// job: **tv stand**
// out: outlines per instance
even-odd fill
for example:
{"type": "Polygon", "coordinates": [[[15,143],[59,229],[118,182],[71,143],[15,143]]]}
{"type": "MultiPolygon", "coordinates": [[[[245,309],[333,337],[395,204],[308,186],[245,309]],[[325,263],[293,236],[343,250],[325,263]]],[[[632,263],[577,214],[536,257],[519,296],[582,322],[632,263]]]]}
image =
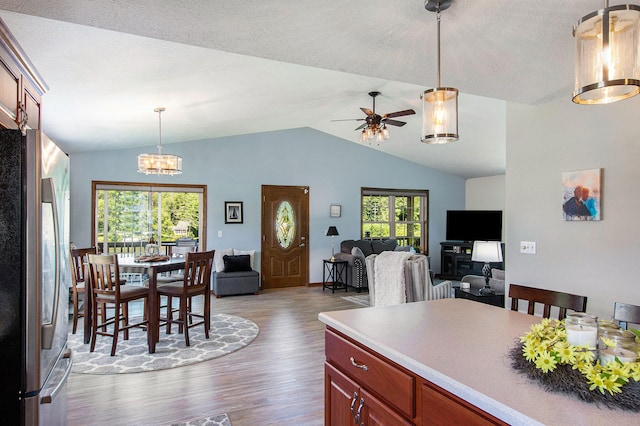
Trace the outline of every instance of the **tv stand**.
{"type": "MultiPolygon", "coordinates": [[[[459,281],[466,275],[483,275],[482,270],[484,263],[471,261],[473,242],[451,241],[441,242],[441,272],[438,278],[459,281]]],[[[504,269],[504,262],[489,263],[492,268],[504,269]]],[[[504,244],[502,244],[503,258],[504,260],[504,244]]]]}

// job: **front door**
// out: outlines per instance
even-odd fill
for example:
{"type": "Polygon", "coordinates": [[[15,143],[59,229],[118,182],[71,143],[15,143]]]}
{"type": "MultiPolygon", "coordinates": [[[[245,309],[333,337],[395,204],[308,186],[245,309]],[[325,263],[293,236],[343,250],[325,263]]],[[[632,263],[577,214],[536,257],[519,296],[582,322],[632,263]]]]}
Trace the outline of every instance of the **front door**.
{"type": "Polygon", "coordinates": [[[309,187],[262,185],[262,233],[261,264],[262,284],[263,288],[280,288],[308,285],[308,261],[309,257],[308,244],[309,206],[309,187]]]}

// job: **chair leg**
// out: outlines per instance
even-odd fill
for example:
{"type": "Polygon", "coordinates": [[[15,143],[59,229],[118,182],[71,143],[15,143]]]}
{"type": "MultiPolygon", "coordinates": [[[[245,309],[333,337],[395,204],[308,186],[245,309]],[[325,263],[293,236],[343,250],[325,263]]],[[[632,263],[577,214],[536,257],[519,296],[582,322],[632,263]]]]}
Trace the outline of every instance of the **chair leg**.
{"type": "Polygon", "coordinates": [[[211,317],[210,309],[210,295],[206,292],[203,297],[204,297],[204,314],[203,312],[204,320],[205,336],[208,340],[209,338],[210,324],[210,315],[211,317]]]}
{"type": "MultiPolygon", "coordinates": [[[[112,343],[111,356],[115,356],[116,351],[117,343],[120,327],[120,304],[115,304],[114,323],[113,338],[112,343]]],[[[125,336],[127,332],[125,328],[125,336]]]]}
{"type": "Polygon", "coordinates": [[[172,297],[170,296],[166,296],[167,300],[166,309],[166,316],[167,320],[166,327],[166,334],[171,334],[171,327],[173,319],[172,301],[172,297]]]}
{"type": "Polygon", "coordinates": [[[129,328],[128,330],[129,320],[128,303],[123,303],[122,306],[124,327],[124,340],[128,340],[129,338],[129,328]]]}
{"type": "Polygon", "coordinates": [[[73,325],[72,334],[75,334],[77,330],[78,316],[79,315],[78,310],[78,294],[77,290],[73,289],[72,292],[73,314],[73,325]]]}
{"type": "Polygon", "coordinates": [[[92,307],[94,314],[92,315],[91,324],[91,341],[90,352],[94,352],[96,343],[98,327],[98,316],[97,314],[98,304],[95,300],[93,301],[92,302],[92,307]]]}
{"type": "Polygon", "coordinates": [[[186,346],[190,346],[189,335],[189,329],[188,322],[187,318],[189,313],[187,312],[188,297],[180,297],[180,312],[179,314],[181,318],[184,332],[186,346]]]}

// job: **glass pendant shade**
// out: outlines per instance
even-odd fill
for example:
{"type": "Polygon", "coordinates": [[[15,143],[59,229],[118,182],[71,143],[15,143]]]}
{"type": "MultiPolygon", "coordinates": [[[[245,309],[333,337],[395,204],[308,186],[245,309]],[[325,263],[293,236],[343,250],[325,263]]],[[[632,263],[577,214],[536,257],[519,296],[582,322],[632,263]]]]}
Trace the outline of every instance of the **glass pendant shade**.
{"type": "Polygon", "coordinates": [[[576,44],[575,67],[575,89],[573,93],[573,102],[580,104],[605,104],[625,99],[640,93],[640,5],[617,5],[596,11],[580,19],[572,29],[576,44]]]}
{"type": "Polygon", "coordinates": [[[160,154],[162,153],[154,154],[146,153],[138,155],[138,172],[146,174],[173,175],[182,173],[182,158],[178,156],[170,154],[160,154]]]}
{"type": "Polygon", "coordinates": [[[154,108],[154,112],[158,112],[159,126],[159,138],[158,153],[147,153],[138,155],[138,166],[137,173],[164,175],[174,175],[182,173],[182,158],[176,155],[162,153],[162,136],[161,113],[165,111],[164,107],[154,108]]]}
{"type": "Polygon", "coordinates": [[[457,115],[458,105],[458,90],[454,88],[435,88],[424,91],[422,98],[423,110],[423,121],[421,142],[429,144],[445,144],[458,140],[458,119],[457,115]]]}

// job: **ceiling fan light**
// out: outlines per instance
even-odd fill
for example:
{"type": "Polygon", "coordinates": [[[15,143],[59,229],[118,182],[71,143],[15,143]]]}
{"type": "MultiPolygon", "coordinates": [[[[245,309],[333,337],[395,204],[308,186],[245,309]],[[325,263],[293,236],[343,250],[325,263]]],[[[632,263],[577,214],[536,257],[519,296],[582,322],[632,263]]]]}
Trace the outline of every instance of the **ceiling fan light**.
{"type": "Polygon", "coordinates": [[[382,130],[382,134],[384,138],[385,139],[389,139],[390,135],[386,125],[383,125],[382,130]]]}
{"type": "Polygon", "coordinates": [[[445,144],[458,140],[458,121],[457,112],[458,90],[454,88],[435,88],[424,91],[422,98],[423,108],[423,120],[422,135],[421,142],[429,144],[445,144]]]}
{"type": "Polygon", "coordinates": [[[384,136],[383,136],[382,132],[377,132],[376,139],[377,142],[382,142],[384,140],[384,136]]]}
{"type": "Polygon", "coordinates": [[[606,104],[629,98],[640,93],[640,5],[620,5],[608,7],[608,0],[603,8],[583,17],[574,25],[573,34],[576,43],[575,60],[575,88],[572,101],[578,104],[606,104]]]}

